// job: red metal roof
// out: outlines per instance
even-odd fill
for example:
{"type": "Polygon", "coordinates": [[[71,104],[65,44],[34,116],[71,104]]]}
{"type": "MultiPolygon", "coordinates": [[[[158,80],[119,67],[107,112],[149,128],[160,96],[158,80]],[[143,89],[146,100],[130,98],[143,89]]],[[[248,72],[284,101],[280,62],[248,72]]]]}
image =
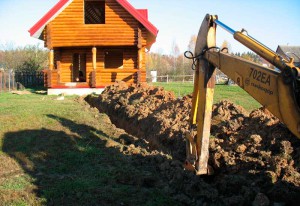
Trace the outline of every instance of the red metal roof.
{"type": "Polygon", "coordinates": [[[137,10],[144,18],[148,20],[148,10],[146,9],[137,9],[137,10]]]}
{"type": "MultiPolygon", "coordinates": [[[[43,30],[47,23],[48,23],[53,19],[65,8],[74,0],[60,0],[57,4],[44,15],[33,27],[29,29],[30,36],[32,36],[36,38],[39,38],[43,30]]],[[[158,32],[157,28],[152,24],[148,21],[148,14],[147,10],[138,10],[133,7],[127,0],[115,0],[126,10],[137,20],[154,36],[156,37],[158,32]]]]}
{"type": "Polygon", "coordinates": [[[43,30],[47,23],[56,17],[66,6],[70,4],[73,0],[60,0],[57,4],[46,13],[33,27],[29,29],[30,36],[32,36],[36,38],[39,38],[43,30]]]}

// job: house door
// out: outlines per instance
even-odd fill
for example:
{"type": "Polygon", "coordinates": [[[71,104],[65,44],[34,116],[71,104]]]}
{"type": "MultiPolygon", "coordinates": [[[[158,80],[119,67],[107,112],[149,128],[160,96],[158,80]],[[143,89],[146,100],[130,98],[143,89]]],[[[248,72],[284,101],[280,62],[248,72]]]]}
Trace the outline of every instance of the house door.
{"type": "Polygon", "coordinates": [[[75,53],[73,56],[73,60],[72,75],[72,82],[86,82],[86,54],[82,53],[75,53]]]}

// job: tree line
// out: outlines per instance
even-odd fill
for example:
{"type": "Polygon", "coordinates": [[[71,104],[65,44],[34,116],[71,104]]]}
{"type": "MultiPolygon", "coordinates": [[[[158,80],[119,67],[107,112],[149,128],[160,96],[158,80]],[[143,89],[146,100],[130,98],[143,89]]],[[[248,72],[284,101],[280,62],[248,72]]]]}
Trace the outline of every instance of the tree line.
{"type": "MultiPolygon", "coordinates": [[[[2,45],[2,49],[0,49],[0,68],[7,69],[12,69],[16,71],[39,71],[44,69],[48,67],[48,51],[42,48],[38,45],[29,45],[22,47],[16,47],[9,45],[2,45]]],[[[147,60],[146,69],[149,73],[153,70],[157,71],[159,76],[168,75],[192,75],[194,71],[192,69],[192,61],[184,57],[184,51],[180,51],[179,47],[175,41],[173,41],[171,51],[168,55],[157,52],[151,52],[147,53],[147,60]]],[[[252,52],[245,52],[241,53],[239,52],[234,55],[259,63],[262,63],[262,60],[259,56],[252,52]]],[[[187,50],[193,52],[195,47],[197,35],[192,35],[189,42],[187,46],[187,50]]],[[[220,48],[227,48],[229,53],[231,53],[231,48],[230,44],[225,40],[220,48]]]]}
{"type": "Polygon", "coordinates": [[[5,44],[7,45],[1,45],[2,49],[0,49],[0,68],[4,69],[5,70],[13,69],[15,71],[27,71],[25,72],[34,71],[38,71],[42,70],[46,68],[48,64],[48,54],[47,50],[43,49],[38,45],[27,45],[23,47],[15,47],[12,45],[5,44]]]}
{"type": "MultiPolygon", "coordinates": [[[[174,41],[172,45],[171,54],[168,55],[157,52],[153,52],[147,53],[147,72],[153,71],[153,70],[158,72],[158,76],[171,75],[191,75],[195,72],[192,69],[192,60],[188,59],[184,57],[184,52],[181,52],[175,41],[174,41]]],[[[265,61],[258,55],[251,51],[245,52],[238,52],[234,53],[230,50],[232,49],[230,43],[226,41],[224,41],[220,48],[221,49],[226,48],[227,52],[231,54],[235,55],[262,65],[265,61]]],[[[193,35],[190,39],[189,43],[187,46],[187,51],[194,52],[197,36],[193,35]]],[[[216,72],[219,73],[219,71],[216,72]]]]}

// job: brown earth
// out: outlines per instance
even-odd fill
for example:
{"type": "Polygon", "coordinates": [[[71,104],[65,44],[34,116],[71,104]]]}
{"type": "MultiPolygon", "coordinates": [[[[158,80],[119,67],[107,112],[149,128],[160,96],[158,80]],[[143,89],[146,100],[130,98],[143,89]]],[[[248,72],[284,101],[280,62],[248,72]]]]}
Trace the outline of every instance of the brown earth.
{"type": "MultiPolygon", "coordinates": [[[[125,136],[119,139],[117,143],[107,143],[111,144],[120,144],[129,148],[122,152],[127,155],[140,154],[144,157],[159,153],[170,158],[153,158],[151,163],[156,165],[161,174],[161,180],[144,180],[150,184],[160,182],[159,187],[163,186],[165,191],[175,200],[184,205],[297,205],[300,200],[300,142],[279,120],[263,108],[252,111],[249,115],[243,108],[228,101],[223,101],[214,105],[211,132],[213,138],[210,139],[210,157],[209,164],[213,166],[216,173],[212,176],[197,176],[183,169],[182,164],[185,158],[185,142],[183,134],[188,130],[188,123],[191,106],[191,96],[186,96],[181,99],[177,99],[172,92],[165,91],[163,88],[150,86],[146,84],[128,86],[122,81],[106,88],[100,96],[90,95],[85,98],[90,105],[97,108],[101,112],[108,114],[112,122],[118,127],[123,129],[132,136],[125,136]],[[140,144],[146,145],[147,150],[141,149],[140,144]]],[[[140,162],[147,161],[147,158],[141,158],[140,162]]]]}

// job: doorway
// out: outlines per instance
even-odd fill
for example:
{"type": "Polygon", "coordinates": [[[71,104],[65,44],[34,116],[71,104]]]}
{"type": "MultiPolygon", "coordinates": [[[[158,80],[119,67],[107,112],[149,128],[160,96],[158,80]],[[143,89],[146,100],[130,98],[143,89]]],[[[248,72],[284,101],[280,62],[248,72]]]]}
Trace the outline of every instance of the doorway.
{"type": "Polygon", "coordinates": [[[74,82],[86,82],[86,54],[84,53],[75,53],[74,55],[73,53],[73,58],[72,75],[71,73],[72,78],[71,81],[74,82]]]}

